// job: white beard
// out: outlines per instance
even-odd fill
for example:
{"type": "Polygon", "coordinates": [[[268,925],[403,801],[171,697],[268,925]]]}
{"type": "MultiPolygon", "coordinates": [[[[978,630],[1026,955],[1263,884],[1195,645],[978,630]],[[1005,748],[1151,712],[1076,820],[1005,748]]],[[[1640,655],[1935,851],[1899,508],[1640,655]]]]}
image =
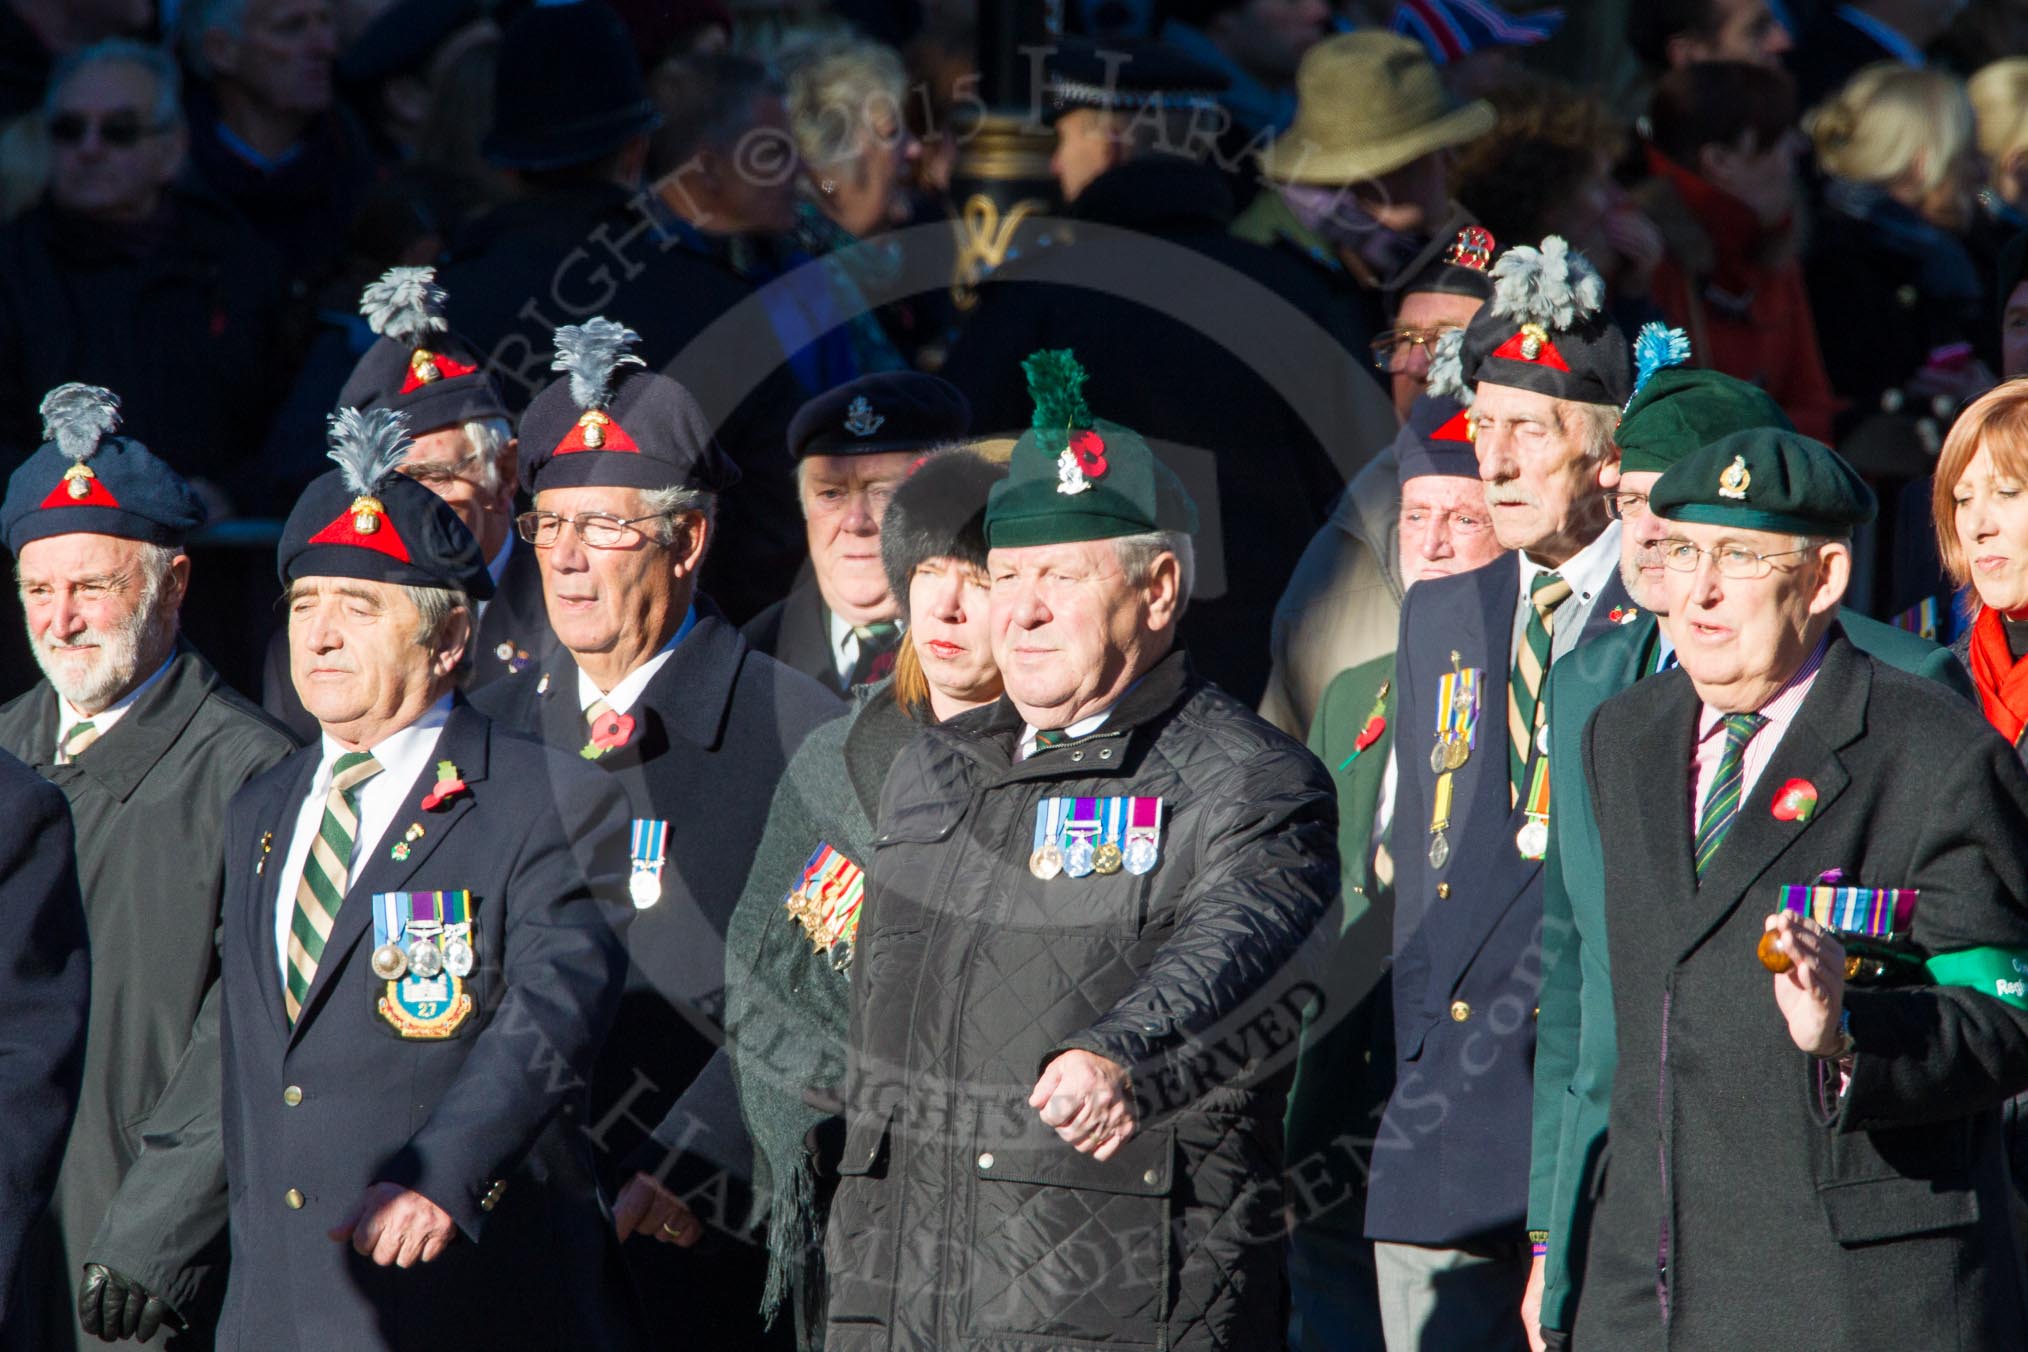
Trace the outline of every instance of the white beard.
{"type": "Polygon", "coordinates": [[[55,689],[74,709],[100,711],[137,680],[141,652],[160,650],[164,645],[155,641],[166,620],[155,612],[159,586],[146,588],[141,604],[127,620],[112,630],[87,629],[69,644],[30,636],[30,646],[39,667],[55,689]],[[97,645],[95,657],[72,652],[74,646],[97,645]]]}

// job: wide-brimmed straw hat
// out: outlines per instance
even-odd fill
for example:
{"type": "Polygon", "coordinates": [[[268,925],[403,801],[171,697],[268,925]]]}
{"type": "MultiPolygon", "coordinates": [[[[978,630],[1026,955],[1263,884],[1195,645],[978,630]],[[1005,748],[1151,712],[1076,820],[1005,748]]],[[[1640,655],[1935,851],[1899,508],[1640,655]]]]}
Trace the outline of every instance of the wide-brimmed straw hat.
{"type": "Polygon", "coordinates": [[[1297,73],[1298,111],[1292,126],[1261,152],[1260,161],[1266,176],[1279,182],[1338,185],[1377,178],[1438,150],[1466,143],[1490,131],[1496,119],[1493,107],[1482,99],[1461,105],[1445,90],[1436,68],[1419,42],[1395,34],[1369,30],[1337,36],[1316,44],[1304,57],[1297,73]]]}

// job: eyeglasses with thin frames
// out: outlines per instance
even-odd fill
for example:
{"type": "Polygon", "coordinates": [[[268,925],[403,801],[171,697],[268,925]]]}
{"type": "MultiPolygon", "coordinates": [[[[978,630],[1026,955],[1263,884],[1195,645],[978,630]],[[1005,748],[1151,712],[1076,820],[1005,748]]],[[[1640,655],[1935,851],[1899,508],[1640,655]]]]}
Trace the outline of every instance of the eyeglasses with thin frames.
{"type": "Polygon", "coordinates": [[[1707,550],[1686,539],[1672,537],[1659,542],[1652,548],[1666,569],[1682,573],[1696,572],[1701,559],[1708,554],[1720,576],[1735,580],[1755,580],[1766,577],[1772,570],[1774,560],[1811,553],[1811,547],[1765,553],[1756,552],[1740,545],[1720,543],[1707,550]]]}
{"type": "Polygon", "coordinates": [[[539,549],[551,548],[560,541],[564,527],[568,525],[586,547],[602,549],[621,548],[635,543],[643,534],[636,528],[638,523],[669,517],[671,513],[654,513],[630,519],[600,512],[585,512],[573,517],[565,517],[551,512],[531,511],[516,517],[516,527],[520,538],[539,549]]]}

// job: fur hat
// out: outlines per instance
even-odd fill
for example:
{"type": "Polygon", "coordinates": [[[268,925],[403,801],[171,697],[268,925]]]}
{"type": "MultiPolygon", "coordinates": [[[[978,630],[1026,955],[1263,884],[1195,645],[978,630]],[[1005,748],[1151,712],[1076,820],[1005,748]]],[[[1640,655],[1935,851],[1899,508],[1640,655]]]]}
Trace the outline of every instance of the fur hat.
{"type": "Polygon", "coordinates": [[[926,456],[894,493],[882,518],[881,552],[892,595],[907,614],[909,581],[916,568],[929,559],[952,556],[983,571],[986,560],[985,512],[989,490],[1008,475],[1007,461],[972,448],[953,448],[926,456]]]}

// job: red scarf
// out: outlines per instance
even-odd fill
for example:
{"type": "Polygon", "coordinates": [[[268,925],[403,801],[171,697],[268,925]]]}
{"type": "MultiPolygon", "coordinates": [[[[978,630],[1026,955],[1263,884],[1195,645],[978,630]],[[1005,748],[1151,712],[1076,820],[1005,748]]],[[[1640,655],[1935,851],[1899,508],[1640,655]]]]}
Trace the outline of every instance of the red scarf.
{"type": "Polygon", "coordinates": [[[1989,608],[1981,610],[1971,630],[1969,650],[1971,670],[1987,720],[2012,744],[2019,742],[2024,726],[2028,726],[2028,659],[2016,660],[2012,655],[1999,611],[1989,608]]]}

